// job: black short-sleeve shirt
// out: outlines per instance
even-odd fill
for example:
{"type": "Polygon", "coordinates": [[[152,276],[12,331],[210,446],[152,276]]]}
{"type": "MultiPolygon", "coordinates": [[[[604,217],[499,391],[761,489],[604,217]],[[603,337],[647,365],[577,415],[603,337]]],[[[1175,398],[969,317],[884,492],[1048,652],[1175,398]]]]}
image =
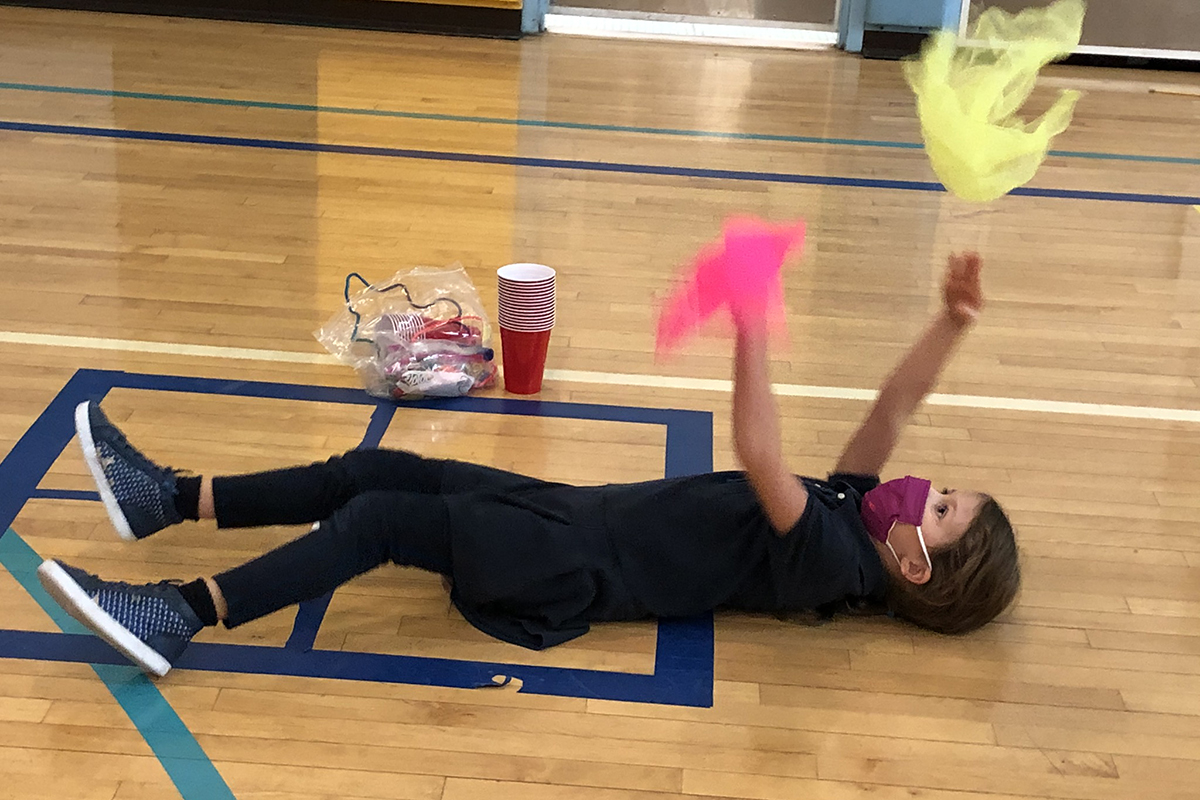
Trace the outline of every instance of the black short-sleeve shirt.
{"type": "Polygon", "coordinates": [[[739,472],[725,472],[616,488],[608,500],[608,524],[624,579],[633,595],[658,616],[684,616],[719,608],[778,613],[807,610],[852,597],[878,596],[883,590],[884,571],[859,515],[862,495],[879,483],[877,477],[834,475],[827,480],[801,478],[809,494],[806,508],[794,527],[782,537],[773,530],[746,476],[739,472]]]}
{"type": "Polygon", "coordinates": [[[648,616],[686,616],[720,608],[777,613],[812,609],[848,598],[881,596],[885,573],[858,514],[862,495],[880,482],[872,476],[833,475],[826,481],[802,477],[810,498],[795,527],[782,537],[774,532],[743,472],[721,472],[640,483],[585,488],[535,482],[514,490],[488,490],[456,495],[448,500],[454,571],[454,602],[471,624],[498,638],[538,650],[582,635],[591,621],[636,619],[648,616]]]}
{"type": "Polygon", "coordinates": [[[769,540],[767,560],[731,599],[729,605],[742,610],[781,613],[812,610],[842,600],[863,598],[882,599],[887,577],[860,516],[862,496],[880,483],[876,476],[833,475],[826,481],[803,478],[809,496],[805,512],[788,533],[769,540]]]}

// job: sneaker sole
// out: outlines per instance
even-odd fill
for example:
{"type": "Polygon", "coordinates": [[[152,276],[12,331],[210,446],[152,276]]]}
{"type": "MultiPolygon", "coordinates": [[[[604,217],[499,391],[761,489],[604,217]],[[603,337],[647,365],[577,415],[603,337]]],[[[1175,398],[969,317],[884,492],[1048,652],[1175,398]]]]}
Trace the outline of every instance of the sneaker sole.
{"type": "Polygon", "coordinates": [[[138,541],[130,525],[122,511],[105,475],[90,427],[89,400],[77,405],[75,412],[75,427],[85,461],[94,479],[103,504],[118,535],[126,541],[138,541]]]}
{"type": "Polygon", "coordinates": [[[121,625],[87,595],[85,590],[56,562],[48,559],[40,565],[37,571],[42,586],[61,607],[74,618],[129,659],[145,672],[162,678],[171,670],[171,663],[121,625]]]}

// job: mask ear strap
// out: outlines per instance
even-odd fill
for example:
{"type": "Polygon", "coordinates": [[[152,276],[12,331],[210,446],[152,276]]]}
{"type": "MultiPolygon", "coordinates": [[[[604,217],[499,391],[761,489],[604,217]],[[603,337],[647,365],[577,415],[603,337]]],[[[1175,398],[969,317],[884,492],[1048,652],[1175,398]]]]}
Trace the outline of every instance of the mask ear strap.
{"type": "Polygon", "coordinates": [[[885,543],[891,552],[898,566],[898,567],[902,567],[900,560],[893,547],[891,543],[890,538],[885,543]]]}
{"type": "Polygon", "coordinates": [[[921,526],[915,526],[919,543],[928,565],[931,573],[932,573],[932,562],[925,543],[921,526]]]}

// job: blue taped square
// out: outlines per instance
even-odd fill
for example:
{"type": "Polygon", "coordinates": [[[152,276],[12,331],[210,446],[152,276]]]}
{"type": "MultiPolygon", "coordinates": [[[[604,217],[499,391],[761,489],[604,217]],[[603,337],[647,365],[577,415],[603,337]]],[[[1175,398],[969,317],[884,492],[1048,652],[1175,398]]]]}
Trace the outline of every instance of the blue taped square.
{"type": "MultiPolygon", "coordinates": [[[[523,693],[701,707],[712,706],[713,662],[713,616],[659,620],[653,674],[643,674],[373,653],[311,649],[329,597],[300,605],[291,637],[283,647],[195,642],[175,666],[182,669],[311,677],[467,688],[493,685],[495,675],[521,680],[523,693]]],[[[236,381],[86,369],[77,371],[0,464],[0,536],[13,535],[9,527],[30,497],[80,498],[91,494],[38,491],[39,483],[74,435],[73,409],[81,401],[101,398],[115,388],[374,406],[363,444],[371,447],[379,442],[397,406],[353,389],[250,381],[236,381]]],[[[469,413],[505,414],[662,425],[666,428],[664,475],[670,477],[706,472],[712,469],[712,416],[709,412],[496,398],[463,397],[445,400],[412,402],[403,406],[469,413]]],[[[124,659],[100,640],[86,635],[0,629],[0,657],[103,664],[126,664],[124,659]]]]}

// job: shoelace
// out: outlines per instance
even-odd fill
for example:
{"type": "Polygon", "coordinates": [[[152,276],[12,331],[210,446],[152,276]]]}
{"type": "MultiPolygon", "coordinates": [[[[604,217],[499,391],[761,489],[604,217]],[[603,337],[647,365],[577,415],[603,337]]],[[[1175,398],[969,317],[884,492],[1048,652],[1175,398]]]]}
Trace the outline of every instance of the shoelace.
{"type": "Polygon", "coordinates": [[[179,579],[172,579],[162,580],[152,584],[134,584],[122,581],[111,581],[95,578],[107,586],[94,588],[92,591],[97,591],[101,588],[128,590],[133,593],[141,593],[148,589],[165,587],[169,586],[177,588],[183,585],[183,581],[179,579]]]}
{"type": "Polygon", "coordinates": [[[187,475],[186,471],[178,470],[168,466],[162,466],[147,457],[137,448],[130,443],[122,431],[104,417],[103,426],[113,433],[111,437],[106,437],[106,441],[117,450],[118,454],[127,461],[141,460],[163,475],[156,482],[165,490],[175,495],[178,491],[177,486],[173,486],[174,479],[182,475],[187,475]]]}

